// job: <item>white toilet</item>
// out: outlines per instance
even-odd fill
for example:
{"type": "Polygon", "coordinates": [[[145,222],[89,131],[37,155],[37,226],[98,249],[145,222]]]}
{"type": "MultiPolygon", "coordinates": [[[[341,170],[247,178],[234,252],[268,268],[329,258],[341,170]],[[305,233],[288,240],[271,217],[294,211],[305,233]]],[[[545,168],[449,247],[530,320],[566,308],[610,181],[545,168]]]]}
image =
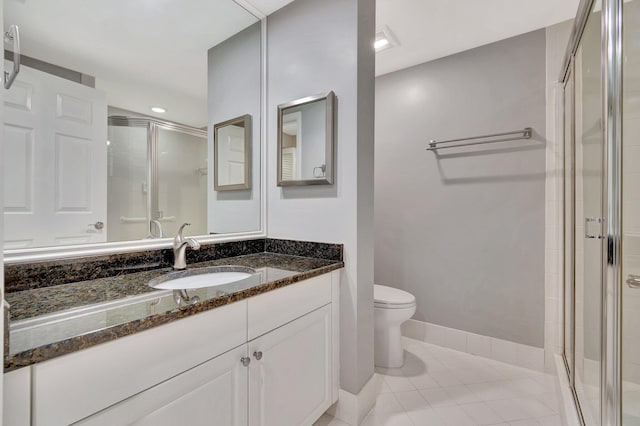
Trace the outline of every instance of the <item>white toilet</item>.
{"type": "Polygon", "coordinates": [[[416,304],[415,297],[411,294],[405,291],[398,289],[380,285],[374,285],[374,308],[375,348],[374,357],[375,365],[379,367],[390,368],[395,368],[400,367],[404,364],[400,325],[412,317],[416,310],[416,304]]]}

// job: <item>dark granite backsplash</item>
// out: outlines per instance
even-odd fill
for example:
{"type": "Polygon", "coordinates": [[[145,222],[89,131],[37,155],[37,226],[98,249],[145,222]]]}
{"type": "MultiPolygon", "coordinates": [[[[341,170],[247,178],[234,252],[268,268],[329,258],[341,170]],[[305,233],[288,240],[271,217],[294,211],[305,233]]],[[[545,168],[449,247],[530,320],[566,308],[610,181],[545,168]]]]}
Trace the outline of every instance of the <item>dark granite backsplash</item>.
{"type": "MultiPolygon", "coordinates": [[[[118,276],[137,272],[167,268],[172,266],[173,255],[171,248],[138,252],[124,253],[111,255],[29,263],[5,265],[5,291],[9,293],[70,283],[118,276]]],[[[343,261],[343,246],[339,244],[331,244],[264,238],[202,245],[200,250],[187,250],[187,262],[191,264],[231,257],[267,252],[337,261],[343,261]]]]}
{"type": "Polygon", "coordinates": [[[343,261],[343,244],[334,244],[300,241],[276,239],[265,239],[265,252],[275,253],[296,256],[309,257],[335,261],[343,261]]]}

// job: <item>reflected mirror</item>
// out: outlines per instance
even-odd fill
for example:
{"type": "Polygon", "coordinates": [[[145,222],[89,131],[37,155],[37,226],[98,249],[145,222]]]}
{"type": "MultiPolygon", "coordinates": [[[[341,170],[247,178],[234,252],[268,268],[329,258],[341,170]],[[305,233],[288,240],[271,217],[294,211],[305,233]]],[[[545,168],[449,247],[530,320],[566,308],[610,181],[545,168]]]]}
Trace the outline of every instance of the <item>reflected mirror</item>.
{"type": "Polygon", "coordinates": [[[214,125],[214,154],[215,164],[214,189],[217,191],[226,191],[250,188],[250,161],[251,115],[245,115],[214,125]]]}
{"type": "Polygon", "coordinates": [[[278,106],[278,186],[290,186],[328,184],[333,184],[333,158],[334,128],[333,121],[335,96],[332,91],[324,94],[303,98],[278,106]]]}
{"type": "MultiPolygon", "coordinates": [[[[88,2],[81,0],[4,0],[3,7],[5,28],[15,23],[20,28],[21,68],[12,88],[5,92],[4,124],[4,193],[5,248],[15,253],[34,248],[165,238],[171,238],[183,222],[191,222],[187,234],[200,236],[261,230],[260,135],[251,135],[250,126],[240,123],[227,127],[227,132],[244,129],[243,144],[230,134],[229,155],[239,149],[240,167],[230,158],[226,164],[234,170],[219,171],[214,163],[213,125],[246,114],[260,121],[261,77],[261,22],[233,0],[164,0],[161,6],[144,0],[114,0],[107,2],[88,2]],[[220,191],[241,185],[244,191],[231,197],[220,191]]],[[[14,52],[11,44],[5,44],[5,69],[11,69],[14,52]]]]}

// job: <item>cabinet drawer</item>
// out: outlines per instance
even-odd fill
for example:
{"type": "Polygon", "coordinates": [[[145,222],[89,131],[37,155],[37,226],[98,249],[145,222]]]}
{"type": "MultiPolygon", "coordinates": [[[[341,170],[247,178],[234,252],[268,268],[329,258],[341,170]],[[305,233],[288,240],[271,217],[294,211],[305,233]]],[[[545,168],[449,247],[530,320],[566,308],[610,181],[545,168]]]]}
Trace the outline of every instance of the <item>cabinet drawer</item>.
{"type": "Polygon", "coordinates": [[[251,340],[331,302],[332,286],[332,274],[329,273],[253,297],[248,299],[248,339],[251,340]]]}
{"type": "Polygon", "coordinates": [[[247,327],[247,301],[240,301],[110,342],[37,364],[33,368],[33,425],[69,425],[204,362],[215,356],[245,343],[247,327]]]}

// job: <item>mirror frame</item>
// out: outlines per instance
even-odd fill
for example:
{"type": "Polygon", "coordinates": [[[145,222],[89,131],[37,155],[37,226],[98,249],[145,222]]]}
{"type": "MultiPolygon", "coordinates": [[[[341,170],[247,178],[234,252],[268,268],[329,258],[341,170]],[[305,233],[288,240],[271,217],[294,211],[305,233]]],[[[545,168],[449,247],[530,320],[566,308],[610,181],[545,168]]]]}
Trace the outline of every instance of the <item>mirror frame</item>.
{"type": "Polygon", "coordinates": [[[335,131],[334,126],[335,102],[335,95],[333,91],[306,97],[282,104],[278,105],[277,124],[277,186],[330,185],[334,183],[334,168],[333,164],[334,156],[335,131]],[[283,117],[287,109],[303,105],[321,101],[326,100],[325,117],[325,161],[326,169],[324,178],[314,179],[282,180],[282,150],[283,140],[282,135],[283,121],[283,117]]]}
{"type": "Polygon", "coordinates": [[[214,124],[213,128],[214,152],[214,191],[227,191],[249,189],[251,188],[251,149],[252,127],[252,118],[250,114],[246,114],[220,123],[214,124]],[[244,132],[244,182],[237,184],[220,185],[218,181],[218,173],[219,169],[218,164],[218,150],[219,146],[218,137],[218,130],[224,127],[237,124],[243,122],[244,132]]]}
{"type": "MultiPolygon", "coordinates": [[[[141,251],[156,250],[171,248],[173,243],[173,237],[158,239],[133,240],[117,242],[96,243],[76,245],[56,246],[3,250],[5,265],[70,259],[80,257],[87,257],[102,256],[141,251]]],[[[216,235],[210,234],[190,236],[203,244],[221,243],[223,242],[249,240],[267,236],[267,141],[267,120],[262,117],[260,121],[260,185],[260,229],[255,231],[249,231],[216,235]]],[[[261,42],[260,55],[261,63],[260,112],[263,117],[267,113],[267,81],[266,77],[267,43],[267,16],[244,0],[232,0],[255,16],[261,24],[261,42]]],[[[0,95],[1,101],[4,95],[0,95]]]]}

